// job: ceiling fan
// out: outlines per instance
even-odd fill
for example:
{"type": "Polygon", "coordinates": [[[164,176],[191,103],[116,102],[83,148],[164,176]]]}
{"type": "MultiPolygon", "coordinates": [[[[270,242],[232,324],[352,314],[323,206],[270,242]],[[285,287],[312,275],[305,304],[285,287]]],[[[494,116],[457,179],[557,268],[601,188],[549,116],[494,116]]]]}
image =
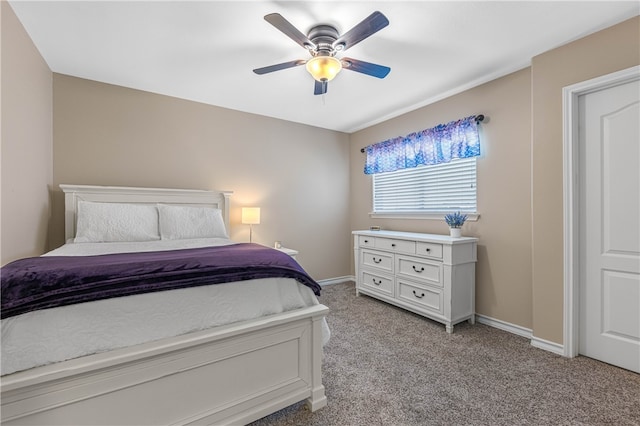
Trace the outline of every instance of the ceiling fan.
{"type": "Polygon", "coordinates": [[[267,14],[264,19],[304,48],[308,50],[313,58],[307,60],[301,59],[255,69],[253,71],[260,75],[306,64],[306,68],[315,80],[314,95],[326,94],[328,84],[343,68],[379,78],[385,78],[390,71],[388,67],[346,57],[338,58],[334,56],[339,52],[343,52],[390,24],[388,20],[381,12],[375,11],[345,34],[340,35],[335,27],[325,24],[316,25],[305,35],[278,13],[267,14]]]}

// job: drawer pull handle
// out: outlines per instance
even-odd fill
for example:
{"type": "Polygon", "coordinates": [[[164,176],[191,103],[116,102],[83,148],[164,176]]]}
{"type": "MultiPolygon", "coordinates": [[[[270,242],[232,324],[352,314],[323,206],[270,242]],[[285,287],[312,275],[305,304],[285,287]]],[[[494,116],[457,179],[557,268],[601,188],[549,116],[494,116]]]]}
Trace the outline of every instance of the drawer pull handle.
{"type": "Polygon", "coordinates": [[[413,270],[418,273],[420,273],[424,271],[424,267],[422,267],[419,269],[417,269],[415,265],[412,265],[413,270]]]}
{"type": "Polygon", "coordinates": [[[376,259],[374,256],[373,258],[373,262],[377,264],[380,263],[381,263],[382,259],[383,258],[376,259]]]}
{"type": "Polygon", "coordinates": [[[426,248],[426,252],[430,252],[432,250],[430,248],[426,248]]]}
{"type": "Polygon", "coordinates": [[[368,243],[369,241],[368,240],[364,240],[364,243],[368,243]]]}
{"type": "Polygon", "coordinates": [[[381,286],[382,280],[376,281],[376,279],[374,278],[372,278],[374,284],[379,286],[380,284],[381,286]]]}
{"type": "Polygon", "coordinates": [[[418,294],[415,290],[413,290],[413,294],[415,297],[420,299],[424,297],[426,295],[423,293],[422,292],[419,296],[418,294]]]}
{"type": "Polygon", "coordinates": [[[396,245],[397,244],[393,243],[392,242],[391,247],[396,247],[396,245]]]}

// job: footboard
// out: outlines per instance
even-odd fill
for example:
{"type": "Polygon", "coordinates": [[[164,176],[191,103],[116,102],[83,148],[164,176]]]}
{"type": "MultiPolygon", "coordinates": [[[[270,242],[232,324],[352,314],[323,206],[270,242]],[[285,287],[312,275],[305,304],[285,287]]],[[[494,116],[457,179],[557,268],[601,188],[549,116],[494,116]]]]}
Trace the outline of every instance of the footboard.
{"type": "Polygon", "coordinates": [[[322,346],[321,320],[329,310],[323,304],[311,307],[114,351],[89,356],[5,376],[1,379],[2,425],[44,424],[48,425],[93,424],[239,424],[251,422],[294,403],[306,399],[312,412],[327,405],[321,378],[322,346]]]}

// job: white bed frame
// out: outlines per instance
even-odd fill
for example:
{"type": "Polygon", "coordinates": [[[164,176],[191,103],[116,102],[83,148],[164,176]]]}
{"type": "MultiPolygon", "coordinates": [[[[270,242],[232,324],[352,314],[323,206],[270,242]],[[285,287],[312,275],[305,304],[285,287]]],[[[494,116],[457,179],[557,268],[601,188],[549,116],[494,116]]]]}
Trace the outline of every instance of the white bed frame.
{"type": "MultiPolygon", "coordinates": [[[[329,311],[325,305],[310,307],[99,354],[92,355],[3,376],[0,381],[3,425],[33,424],[54,425],[125,424],[129,425],[228,424],[246,424],[305,399],[310,410],[314,411],[327,405],[321,378],[322,344],[321,321],[329,311]]],[[[74,237],[77,204],[79,200],[110,202],[153,203],[168,203],[194,205],[212,205],[221,208],[227,227],[229,223],[229,192],[169,189],[59,185],[65,193],[65,234],[67,239],[74,237]]]]}

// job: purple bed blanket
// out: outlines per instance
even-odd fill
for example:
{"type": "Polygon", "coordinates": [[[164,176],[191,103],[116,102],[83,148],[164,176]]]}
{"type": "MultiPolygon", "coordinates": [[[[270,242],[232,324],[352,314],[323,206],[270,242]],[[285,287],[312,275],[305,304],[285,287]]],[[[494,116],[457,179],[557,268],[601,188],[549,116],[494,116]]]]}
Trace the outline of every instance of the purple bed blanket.
{"type": "Polygon", "coordinates": [[[280,251],[252,243],[241,243],[233,245],[164,251],[113,254],[90,256],[50,256],[21,259],[3,266],[0,271],[1,291],[1,319],[36,310],[110,298],[203,285],[272,277],[292,278],[312,289],[316,295],[320,296],[320,287],[293,258],[280,251]]]}

